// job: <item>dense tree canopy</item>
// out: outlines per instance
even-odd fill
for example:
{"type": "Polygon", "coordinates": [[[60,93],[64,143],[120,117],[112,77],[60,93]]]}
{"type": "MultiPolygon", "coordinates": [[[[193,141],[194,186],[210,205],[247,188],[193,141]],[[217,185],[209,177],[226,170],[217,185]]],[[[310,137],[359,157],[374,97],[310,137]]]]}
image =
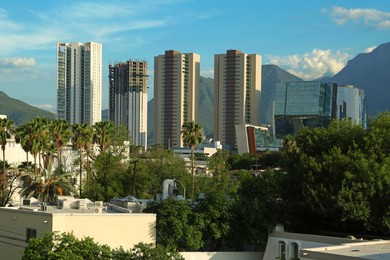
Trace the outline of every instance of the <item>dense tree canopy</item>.
{"type": "Polygon", "coordinates": [[[390,177],[389,166],[390,159],[387,154],[387,143],[382,140],[388,136],[390,128],[384,129],[390,121],[390,114],[383,114],[371,123],[371,127],[367,131],[349,121],[333,121],[328,128],[305,129],[297,136],[286,139],[284,149],[284,169],[287,173],[283,187],[283,198],[286,202],[287,211],[290,215],[290,222],[293,228],[300,230],[310,229],[365,233],[390,234],[390,227],[387,220],[390,213],[390,203],[388,190],[390,177]]]}

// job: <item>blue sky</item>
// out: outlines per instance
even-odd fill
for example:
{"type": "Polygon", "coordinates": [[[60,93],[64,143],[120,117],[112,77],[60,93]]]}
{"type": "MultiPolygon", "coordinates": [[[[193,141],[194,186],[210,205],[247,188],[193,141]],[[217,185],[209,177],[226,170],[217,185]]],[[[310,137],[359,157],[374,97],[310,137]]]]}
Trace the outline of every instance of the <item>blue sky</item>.
{"type": "Polygon", "coordinates": [[[51,0],[29,1],[0,1],[0,90],[12,97],[42,108],[55,112],[56,102],[56,42],[98,42],[103,44],[103,108],[108,108],[108,64],[132,59],[148,60],[150,77],[149,88],[149,100],[153,95],[153,58],[166,50],[173,49],[182,52],[195,52],[201,55],[201,76],[213,77],[214,54],[224,53],[229,49],[238,49],[246,53],[254,53],[262,55],[264,64],[274,64],[304,79],[312,79],[337,73],[348,61],[360,53],[369,51],[379,45],[390,41],[390,2],[386,0],[337,0],[295,0],[164,0],[56,1],[51,0]]]}

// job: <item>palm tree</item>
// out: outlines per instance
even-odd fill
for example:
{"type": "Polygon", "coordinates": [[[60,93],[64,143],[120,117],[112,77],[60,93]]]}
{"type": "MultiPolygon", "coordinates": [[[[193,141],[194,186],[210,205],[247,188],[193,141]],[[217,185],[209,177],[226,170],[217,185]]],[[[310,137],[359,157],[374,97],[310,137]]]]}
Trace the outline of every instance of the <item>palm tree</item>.
{"type": "MultiPolygon", "coordinates": [[[[49,134],[50,133],[49,126],[50,122],[48,119],[36,117],[30,122],[31,126],[32,134],[31,138],[32,144],[31,153],[34,158],[34,165],[37,165],[36,160],[39,155],[39,165],[41,169],[41,157],[44,152],[50,148],[50,154],[53,149],[52,145],[52,141],[49,134]]],[[[34,177],[37,178],[36,166],[34,166],[34,177]]],[[[49,158],[45,158],[46,164],[47,164],[49,158]]],[[[47,153],[43,157],[50,155],[47,153]]]]}
{"type": "Polygon", "coordinates": [[[57,150],[58,158],[58,165],[62,165],[62,149],[64,145],[66,145],[70,138],[72,134],[71,130],[70,125],[66,120],[58,119],[59,120],[55,120],[51,126],[51,133],[53,137],[54,144],[57,150]]]}
{"type": "Polygon", "coordinates": [[[14,125],[13,121],[9,120],[6,118],[1,118],[0,121],[0,143],[2,151],[3,157],[2,162],[3,160],[3,167],[0,181],[2,193],[4,192],[6,183],[6,167],[5,152],[7,143],[7,139],[11,138],[11,134],[13,133],[14,129],[14,125]]]}
{"type": "Polygon", "coordinates": [[[43,171],[47,171],[46,175],[45,173],[46,178],[42,177],[33,181],[27,186],[20,191],[21,196],[23,196],[27,198],[34,197],[41,201],[45,202],[54,203],[57,195],[69,195],[76,192],[75,188],[70,183],[69,179],[73,174],[68,172],[64,172],[61,164],[53,171],[51,171],[51,164],[43,171]]]}
{"type": "Polygon", "coordinates": [[[192,186],[192,191],[191,196],[193,200],[194,198],[194,150],[195,146],[203,141],[204,137],[204,132],[201,126],[196,123],[192,121],[191,122],[187,122],[182,125],[182,129],[181,131],[182,137],[184,144],[189,146],[191,149],[191,164],[192,186]]]}
{"type": "MultiPolygon", "coordinates": [[[[74,124],[73,127],[73,137],[72,135],[73,148],[79,152],[80,167],[80,171],[79,173],[80,181],[79,186],[80,198],[82,195],[82,153],[83,149],[90,150],[90,148],[88,148],[92,142],[93,138],[93,131],[91,127],[89,125],[85,124],[74,124]]],[[[87,153],[87,157],[89,156],[87,153]]],[[[89,158],[86,159],[89,160],[89,158]]]]}
{"type": "Polygon", "coordinates": [[[93,127],[95,131],[94,139],[94,143],[97,143],[101,152],[106,152],[107,148],[111,141],[110,131],[111,131],[113,127],[113,123],[110,121],[102,121],[94,124],[93,127]]]}
{"type": "Polygon", "coordinates": [[[33,137],[32,136],[33,134],[31,124],[27,123],[28,124],[20,125],[16,130],[16,142],[21,144],[22,149],[26,152],[26,169],[28,169],[30,164],[29,163],[29,158],[28,156],[32,149],[32,141],[33,137]]]}

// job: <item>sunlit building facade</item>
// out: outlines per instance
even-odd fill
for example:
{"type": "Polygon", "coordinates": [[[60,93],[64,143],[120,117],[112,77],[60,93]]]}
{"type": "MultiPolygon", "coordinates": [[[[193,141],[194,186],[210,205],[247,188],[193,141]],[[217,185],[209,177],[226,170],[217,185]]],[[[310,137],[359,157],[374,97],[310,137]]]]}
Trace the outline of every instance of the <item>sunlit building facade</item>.
{"type": "Polygon", "coordinates": [[[92,125],[97,122],[101,121],[102,101],[102,44],[91,42],[83,43],[75,42],[73,43],[57,43],[57,115],[58,119],[63,119],[72,124],[86,123],[92,125]]]}
{"type": "Polygon", "coordinates": [[[353,123],[362,125],[365,129],[367,126],[367,113],[366,98],[363,89],[359,89],[352,85],[346,85],[342,86],[338,86],[337,95],[337,118],[341,120],[345,118],[353,121],[353,123]]]}
{"type": "Polygon", "coordinates": [[[226,54],[216,54],[214,60],[214,140],[217,140],[224,144],[228,145],[232,149],[237,149],[236,131],[235,126],[242,124],[260,125],[260,105],[262,64],[262,57],[257,54],[245,54],[238,50],[228,50],[226,54]]]}
{"type": "Polygon", "coordinates": [[[112,65],[109,65],[109,118],[116,126],[123,125],[127,128],[132,138],[131,139],[132,143],[145,149],[147,145],[147,89],[148,65],[146,61],[141,61],[129,60],[129,61],[112,65]]]}
{"type": "Polygon", "coordinates": [[[182,53],[172,50],[167,50],[164,55],[154,57],[154,143],[163,145],[167,149],[174,147],[183,147],[184,145],[181,136],[181,127],[186,122],[193,121],[198,122],[199,101],[200,71],[200,55],[195,53],[182,53]]]}

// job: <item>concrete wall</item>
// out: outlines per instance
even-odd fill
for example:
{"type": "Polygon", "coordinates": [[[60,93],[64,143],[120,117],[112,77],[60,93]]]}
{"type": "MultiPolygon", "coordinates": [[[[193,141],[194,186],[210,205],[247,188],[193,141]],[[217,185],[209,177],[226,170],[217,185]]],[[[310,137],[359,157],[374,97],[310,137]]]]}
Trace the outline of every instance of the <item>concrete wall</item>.
{"type": "Polygon", "coordinates": [[[238,260],[236,259],[243,260],[262,260],[263,258],[264,253],[262,252],[181,252],[180,254],[187,260],[238,260]]]}
{"type": "Polygon", "coordinates": [[[156,233],[155,229],[156,223],[156,214],[128,214],[114,213],[112,214],[89,214],[55,215],[53,222],[53,230],[64,232],[72,231],[76,237],[90,236],[97,242],[108,245],[113,248],[117,248],[121,246],[125,249],[129,249],[139,242],[150,243],[156,243],[156,233]]]}
{"type": "Polygon", "coordinates": [[[21,259],[21,253],[27,245],[26,240],[26,231],[28,227],[37,230],[37,237],[42,237],[46,232],[59,231],[60,233],[67,232],[72,232],[76,237],[81,238],[88,236],[93,238],[96,243],[109,245],[112,248],[118,248],[121,246],[126,250],[131,248],[136,244],[140,242],[156,244],[156,233],[155,229],[156,223],[156,214],[150,214],[94,213],[56,213],[8,208],[0,208],[0,259],[21,259]]]}
{"type": "Polygon", "coordinates": [[[37,230],[37,237],[42,237],[47,232],[52,231],[52,214],[45,214],[41,212],[23,211],[16,209],[4,208],[0,208],[0,259],[21,259],[21,253],[27,245],[26,240],[26,232],[27,228],[32,228],[37,230]]]}

